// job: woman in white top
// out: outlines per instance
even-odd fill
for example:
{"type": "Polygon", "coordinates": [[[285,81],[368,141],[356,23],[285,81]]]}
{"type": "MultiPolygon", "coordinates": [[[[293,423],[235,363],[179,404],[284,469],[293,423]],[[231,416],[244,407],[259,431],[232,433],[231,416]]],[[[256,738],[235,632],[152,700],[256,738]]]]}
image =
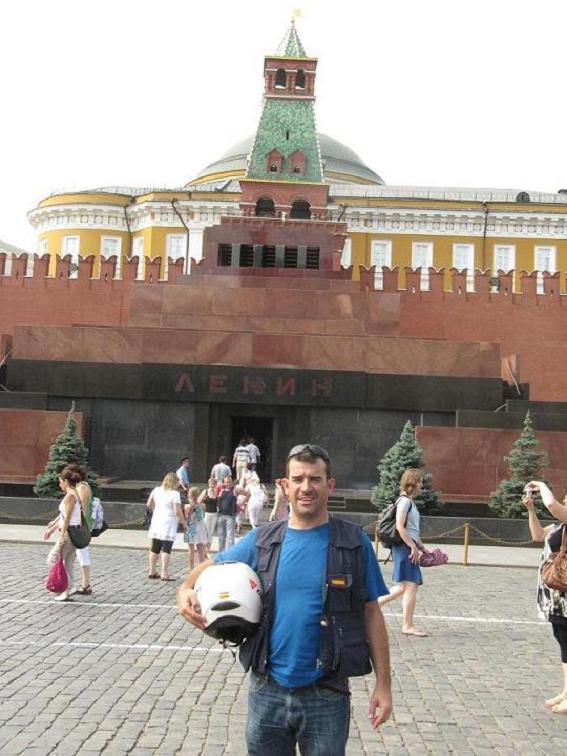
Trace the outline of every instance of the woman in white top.
{"type": "Polygon", "coordinates": [[[257,527],[263,507],[267,499],[267,495],[265,489],[260,483],[259,476],[254,472],[248,483],[249,498],[248,501],[248,512],[250,523],[254,529],[257,527]]]}
{"type": "Polygon", "coordinates": [[[62,554],[69,585],[66,590],[54,599],[58,601],[72,601],[69,594],[73,584],[73,565],[76,555],[76,550],[67,533],[69,527],[77,527],[81,525],[81,513],[80,500],[76,488],[81,480],[80,474],[70,469],[64,469],[61,473],[59,479],[59,486],[65,494],[59,506],[59,514],[47,527],[43,537],[47,541],[55,531],[59,531],[58,540],[48,555],[47,562],[48,570],[52,567],[62,554]]]}
{"type": "Polygon", "coordinates": [[[161,580],[166,581],[174,580],[169,574],[169,568],[173,543],[175,539],[179,522],[185,531],[187,525],[182,509],[180,495],[178,490],[179,480],[175,472],[169,472],[165,477],[161,486],[154,488],[150,494],[146,506],[148,510],[152,511],[152,517],[148,536],[152,539],[149,556],[149,579],[156,579],[160,577],[156,571],[158,556],[161,552],[161,580]]]}

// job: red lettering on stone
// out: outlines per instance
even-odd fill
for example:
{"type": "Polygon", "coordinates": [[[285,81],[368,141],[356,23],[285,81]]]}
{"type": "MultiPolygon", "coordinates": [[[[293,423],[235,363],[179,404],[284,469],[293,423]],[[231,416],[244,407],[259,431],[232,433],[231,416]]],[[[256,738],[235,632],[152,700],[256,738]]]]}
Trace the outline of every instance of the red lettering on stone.
{"type": "Polygon", "coordinates": [[[295,396],[296,394],[296,379],[293,377],[278,377],[276,383],[276,396],[282,396],[286,395],[295,396]]]}
{"type": "Polygon", "coordinates": [[[211,374],[209,378],[209,389],[210,393],[215,394],[223,394],[227,393],[227,376],[223,374],[211,374]]]}
{"type": "Polygon", "coordinates": [[[313,379],[312,384],[311,397],[322,397],[326,398],[330,397],[332,389],[332,378],[326,378],[321,380],[313,379]]]}
{"type": "Polygon", "coordinates": [[[180,393],[183,391],[190,393],[194,393],[195,389],[192,381],[190,373],[182,373],[179,377],[176,384],[175,388],[175,392],[180,393]]]}
{"type": "Polygon", "coordinates": [[[244,376],[242,382],[242,390],[243,394],[249,394],[260,395],[265,394],[266,390],[266,385],[265,381],[262,377],[258,376],[244,376]]]}

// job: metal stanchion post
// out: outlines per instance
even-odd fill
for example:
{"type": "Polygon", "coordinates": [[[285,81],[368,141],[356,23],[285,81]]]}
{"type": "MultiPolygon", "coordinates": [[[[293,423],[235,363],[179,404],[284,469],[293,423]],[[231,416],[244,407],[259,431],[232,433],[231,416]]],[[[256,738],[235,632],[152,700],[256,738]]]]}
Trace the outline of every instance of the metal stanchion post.
{"type": "Polygon", "coordinates": [[[465,522],[464,529],[464,542],[463,561],[463,565],[466,566],[468,565],[468,553],[470,537],[470,524],[465,522]]]}
{"type": "Polygon", "coordinates": [[[377,560],[378,558],[379,541],[378,536],[378,524],[375,524],[375,525],[374,548],[376,556],[377,560]]]}

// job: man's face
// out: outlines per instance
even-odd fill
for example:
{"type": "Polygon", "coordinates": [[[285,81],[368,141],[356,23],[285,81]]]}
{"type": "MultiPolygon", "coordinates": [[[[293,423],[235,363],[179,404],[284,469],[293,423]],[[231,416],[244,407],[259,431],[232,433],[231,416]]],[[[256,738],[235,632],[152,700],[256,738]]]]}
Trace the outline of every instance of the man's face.
{"type": "Polygon", "coordinates": [[[282,480],[282,485],[288,497],[293,517],[305,522],[321,523],[327,520],[327,506],[329,494],[334,490],[335,484],[334,478],[327,478],[326,466],[322,458],[312,462],[306,462],[290,459],[288,477],[282,480]]]}
{"type": "Polygon", "coordinates": [[[189,460],[184,460],[182,464],[184,466],[182,467],[188,468],[189,466],[189,460]]]}

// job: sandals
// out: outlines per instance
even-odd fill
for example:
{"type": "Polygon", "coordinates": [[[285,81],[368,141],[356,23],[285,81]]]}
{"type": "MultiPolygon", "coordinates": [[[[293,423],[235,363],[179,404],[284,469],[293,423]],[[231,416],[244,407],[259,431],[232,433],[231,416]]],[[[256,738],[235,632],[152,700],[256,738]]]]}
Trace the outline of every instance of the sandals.
{"type": "Polygon", "coordinates": [[[155,573],[151,574],[148,574],[148,579],[159,579],[159,575],[155,573]]]}
{"type": "Polygon", "coordinates": [[[74,592],[75,594],[82,595],[91,595],[93,592],[92,588],[90,585],[86,585],[88,586],[77,588],[74,592]]]}
{"type": "Polygon", "coordinates": [[[169,577],[160,577],[161,581],[170,582],[176,581],[175,580],[175,578],[169,577]]]}

